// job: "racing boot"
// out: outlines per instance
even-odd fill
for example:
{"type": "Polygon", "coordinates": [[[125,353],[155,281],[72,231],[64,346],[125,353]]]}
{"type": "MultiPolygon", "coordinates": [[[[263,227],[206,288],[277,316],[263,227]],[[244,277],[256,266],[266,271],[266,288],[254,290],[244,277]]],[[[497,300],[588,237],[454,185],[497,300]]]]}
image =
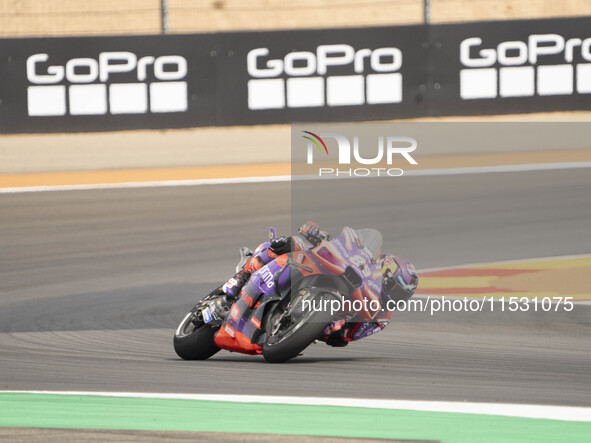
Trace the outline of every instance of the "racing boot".
{"type": "Polygon", "coordinates": [[[291,238],[287,237],[281,237],[268,242],[263,243],[253,252],[244,247],[240,251],[242,259],[238,266],[242,268],[235,276],[231,278],[223,285],[222,290],[227,296],[228,300],[233,301],[238,299],[241,290],[252,274],[274,259],[279,255],[290,252],[291,248],[291,238]]]}
{"type": "Polygon", "coordinates": [[[240,291],[245,284],[249,278],[251,274],[243,270],[240,271],[234,276],[227,281],[222,287],[222,292],[226,294],[228,300],[233,302],[239,298],[240,291]]]}
{"type": "Polygon", "coordinates": [[[328,345],[334,347],[344,347],[348,345],[348,341],[346,337],[347,330],[343,329],[347,322],[342,319],[340,320],[334,321],[329,325],[325,329],[320,339],[328,345]]]}

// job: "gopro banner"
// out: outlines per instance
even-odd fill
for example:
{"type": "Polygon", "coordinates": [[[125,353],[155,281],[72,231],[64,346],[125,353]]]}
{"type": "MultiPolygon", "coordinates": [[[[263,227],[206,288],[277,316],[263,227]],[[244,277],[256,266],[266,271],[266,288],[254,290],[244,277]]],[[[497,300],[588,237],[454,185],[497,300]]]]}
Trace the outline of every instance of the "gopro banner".
{"type": "Polygon", "coordinates": [[[439,88],[428,98],[433,102],[432,115],[498,114],[591,109],[591,22],[591,17],[578,18],[477,23],[433,26],[429,41],[441,42],[441,47],[432,52],[432,67],[431,78],[439,88]]]}
{"type": "Polygon", "coordinates": [[[2,132],[68,132],[113,130],[147,128],[173,128],[217,124],[215,113],[210,112],[210,106],[216,102],[215,83],[216,60],[209,54],[215,46],[215,37],[199,36],[200,45],[193,46],[194,36],[181,36],[169,38],[147,36],[143,37],[114,37],[27,39],[6,39],[0,41],[0,128],[2,132]],[[199,123],[193,121],[194,116],[199,116],[199,123]]]}
{"type": "Polygon", "coordinates": [[[287,123],[302,121],[322,122],[380,120],[426,116],[517,113],[591,108],[591,18],[564,19],[348,29],[280,31],[161,36],[0,39],[0,132],[69,132],[287,123]]]}

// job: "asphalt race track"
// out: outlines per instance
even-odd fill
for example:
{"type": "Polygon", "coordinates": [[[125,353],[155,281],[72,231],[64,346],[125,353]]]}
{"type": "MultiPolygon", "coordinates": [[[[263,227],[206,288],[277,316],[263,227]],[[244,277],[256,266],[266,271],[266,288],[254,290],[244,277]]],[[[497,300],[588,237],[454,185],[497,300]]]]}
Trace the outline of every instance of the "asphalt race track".
{"type": "MultiPolygon", "coordinates": [[[[442,315],[400,314],[386,331],[341,350],[316,343],[290,364],[269,365],[260,357],[221,352],[207,362],[187,362],[176,358],[171,339],[177,323],[194,301],[233,273],[239,245],[254,246],[265,238],[269,224],[286,233],[290,230],[290,183],[258,184],[7,194],[0,197],[0,390],[55,390],[292,395],[527,403],[591,406],[591,307],[577,305],[572,313],[491,313],[442,315]]],[[[310,193],[311,206],[324,209],[320,224],[361,226],[372,213],[389,249],[412,260],[419,269],[489,261],[591,253],[591,175],[588,169],[577,170],[431,177],[405,177],[392,184],[389,198],[376,194],[345,208],[310,193]]],[[[305,221],[307,214],[293,214],[296,222],[305,221]]],[[[354,185],[363,188],[365,178],[354,185]]]]}

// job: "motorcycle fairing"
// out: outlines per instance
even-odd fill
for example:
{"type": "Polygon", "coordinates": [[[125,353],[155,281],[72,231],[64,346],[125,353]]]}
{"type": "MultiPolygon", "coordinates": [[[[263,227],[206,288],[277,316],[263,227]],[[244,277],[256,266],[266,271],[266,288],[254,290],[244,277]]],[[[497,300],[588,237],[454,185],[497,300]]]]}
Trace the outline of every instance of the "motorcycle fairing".
{"type": "Polygon", "coordinates": [[[242,353],[254,355],[262,353],[262,347],[257,344],[253,344],[248,337],[234,328],[226,322],[216,334],[214,341],[220,348],[232,351],[237,351],[242,353]]]}
{"type": "MultiPolygon", "coordinates": [[[[307,252],[321,268],[332,274],[338,274],[344,272],[345,278],[351,285],[351,297],[352,301],[368,302],[367,307],[373,301],[380,305],[376,311],[362,310],[358,312],[359,320],[364,321],[370,321],[375,319],[382,310],[381,299],[381,267],[377,262],[382,241],[381,233],[373,229],[367,229],[361,230],[361,236],[370,246],[363,244],[357,231],[346,226],[339,236],[329,241],[323,241],[318,246],[307,252]],[[359,276],[355,282],[351,277],[359,276]]],[[[327,273],[319,271],[323,274],[327,273]]]]}
{"type": "MultiPolygon", "coordinates": [[[[281,299],[278,288],[289,287],[291,267],[283,270],[288,260],[292,258],[298,278],[291,274],[291,285],[297,285],[296,281],[309,276],[308,283],[322,287],[331,280],[327,287],[336,287],[345,291],[349,283],[353,300],[380,301],[381,275],[375,262],[381,243],[381,234],[374,230],[365,230],[364,235],[372,239],[376,246],[369,248],[362,244],[356,231],[350,228],[344,228],[340,236],[329,241],[324,240],[315,248],[305,251],[297,250],[293,253],[281,255],[254,273],[241,292],[238,301],[233,304],[225,322],[216,334],[214,339],[219,348],[249,354],[261,354],[265,336],[263,321],[268,302],[281,299]],[[358,277],[353,280],[346,276],[352,273],[358,277]],[[344,276],[347,284],[338,276],[344,276]]],[[[380,310],[373,312],[362,311],[358,313],[363,321],[375,319],[380,310]]]]}
{"type": "MultiPolygon", "coordinates": [[[[263,317],[268,303],[280,298],[275,289],[276,282],[269,279],[269,274],[274,275],[284,267],[288,259],[287,255],[282,255],[253,274],[240,294],[240,298],[231,306],[230,313],[225,322],[215,336],[214,340],[219,347],[227,350],[250,354],[261,354],[264,335],[263,317]]],[[[287,275],[284,280],[288,280],[287,275]]]]}

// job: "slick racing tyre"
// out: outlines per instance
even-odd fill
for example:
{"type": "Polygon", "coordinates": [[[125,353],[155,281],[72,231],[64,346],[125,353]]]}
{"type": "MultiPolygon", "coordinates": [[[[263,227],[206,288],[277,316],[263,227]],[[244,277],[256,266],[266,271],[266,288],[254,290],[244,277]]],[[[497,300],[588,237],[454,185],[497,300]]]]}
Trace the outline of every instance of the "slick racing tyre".
{"type": "Polygon", "coordinates": [[[211,326],[203,323],[197,326],[193,321],[194,313],[190,311],[180,323],[175,333],[173,342],[175,351],[179,357],[185,360],[205,360],[217,353],[220,349],[215,343],[214,338],[215,332],[211,326]]]}
{"type": "MultiPolygon", "coordinates": [[[[319,338],[332,319],[329,312],[303,309],[300,301],[295,307],[285,306],[282,301],[271,308],[265,324],[266,337],[262,352],[267,362],[278,363],[284,362],[297,356],[314,341],[319,338]]],[[[315,299],[321,300],[333,298],[328,294],[318,294],[315,299]]]]}

